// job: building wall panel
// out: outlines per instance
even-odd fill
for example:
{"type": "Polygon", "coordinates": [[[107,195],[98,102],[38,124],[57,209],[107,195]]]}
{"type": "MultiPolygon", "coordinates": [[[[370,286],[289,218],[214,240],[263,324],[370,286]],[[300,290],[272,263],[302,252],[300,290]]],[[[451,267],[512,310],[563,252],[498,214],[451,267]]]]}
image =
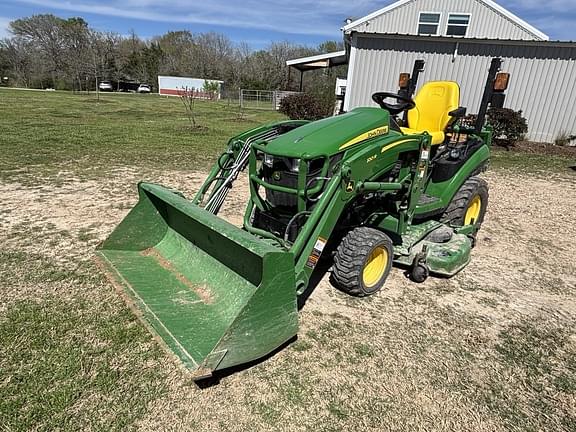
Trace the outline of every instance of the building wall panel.
{"type": "Polygon", "coordinates": [[[355,34],[353,39],[354,65],[350,67],[353,73],[348,82],[346,108],[350,109],[358,106],[375,105],[371,100],[371,94],[378,91],[398,91],[398,77],[401,72],[411,72],[416,59],[426,60],[426,68],[419,81],[419,86],[430,80],[452,80],[458,82],[461,88],[461,105],[467,107],[469,113],[477,113],[492,57],[503,57],[503,70],[511,73],[511,80],[507,95],[505,106],[517,110],[522,110],[529,123],[528,139],[537,141],[552,142],[562,132],[576,134],[576,111],[574,101],[576,94],[576,49],[573,45],[561,46],[531,46],[500,43],[493,41],[485,43],[473,42],[410,40],[381,37],[369,37],[355,34]]]}

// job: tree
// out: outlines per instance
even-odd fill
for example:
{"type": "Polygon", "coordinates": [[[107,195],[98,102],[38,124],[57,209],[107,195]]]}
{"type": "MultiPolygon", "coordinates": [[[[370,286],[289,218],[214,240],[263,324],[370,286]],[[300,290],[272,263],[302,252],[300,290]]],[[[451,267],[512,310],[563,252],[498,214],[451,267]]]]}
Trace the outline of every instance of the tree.
{"type": "Polygon", "coordinates": [[[50,72],[52,79],[52,85],[55,85],[57,76],[64,65],[63,59],[64,53],[64,37],[63,26],[64,20],[48,13],[44,15],[34,15],[30,17],[15,20],[10,23],[10,30],[16,37],[37,47],[50,72]]]}
{"type": "Polygon", "coordinates": [[[34,68],[34,48],[28,43],[21,39],[16,38],[0,40],[0,62],[2,65],[2,75],[6,75],[14,80],[15,84],[25,87],[30,87],[32,83],[34,68]]]}
{"type": "Polygon", "coordinates": [[[217,94],[220,87],[220,86],[219,82],[215,81],[213,81],[205,80],[203,86],[203,92],[211,94],[210,95],[210,99],[214,100],[215,99],[217,94]]]}
{"type": "MultiPolygon", "coordinates": [[[[12,43],[18,46],[31,46],[37,56],[36,72],[47,71],[50,76],[50,86],[62,85],[67,86],[60,81],[67,81],[72,85],[81,83],[80,79],[86,64],[90,43],[90,30],[86,21],[82,18],[76,17],[67,19],[63,19],[50,14],[43,14],[15,20],[10,23],[10,29],[14,36],[12,43]]],[[[43,76],[39,81],[44,82],[43,76]]]]}
{"type": "Polygon", "coordinates": [[[160,73],[167,75],[186,76],[191,74],[194,68],[194,63],[193,56],[195,49],[194,36],[188,31],[172,31],[152,40],[158,44],[163,53],[162,62],[160,65],[160,73]]]}
{"type": "MultiPolygon", "coordinates": [[[[98,80],[155,82],[158,74],[188,76],[210,80],[223,80],[227,89],[247,88],[267,90],[295,88],[295,82],[289,80],[286,61],[294,58],[341,50],[342,42],[327,41],[314,48],[285,42],[276,42],[261,50],[254,51],[245,43],[234,44],[227,36],[213,32],[196,34],[186,30],[168,32],[148,40],[141,40],[134,31],[123,37],[116,34],[96,31],[81,17],[65,19],[49,14],[44,14],[18,19],[9,24],[13,35],[0,43],[0,71],[6,71],[12,82],[31,87],[53,87],[73,89],[94,88],[98,80]]],[[[322,100],[333,97],[335,75],[341,71],[308,71],[304,77],[304,89],[322,100]]]]}
{"type": "Polygon", "coordinates": [[[152,42],[150,45],[142,49],[141,54],[142,63],[143,67],[143,73],[141,81],[146,82],[153,82],[157,77],[159,73],[160,65],[162,61],[163,57],[163,51],[158,43],[152,42]]]}
{"type": "Polygon", "coordinates": [[[62,55],[62,59],[63,67],[67,73],[67,76],[73,78],[72,89],[77,88],[82,91],[82,78],[85,74],[86,68],[90,63],[89,53],[92,46],[91,42],[94,37],[89,28],[87,23],[81,18],[72,18],[61,22],[63,42],[62,55]]]}

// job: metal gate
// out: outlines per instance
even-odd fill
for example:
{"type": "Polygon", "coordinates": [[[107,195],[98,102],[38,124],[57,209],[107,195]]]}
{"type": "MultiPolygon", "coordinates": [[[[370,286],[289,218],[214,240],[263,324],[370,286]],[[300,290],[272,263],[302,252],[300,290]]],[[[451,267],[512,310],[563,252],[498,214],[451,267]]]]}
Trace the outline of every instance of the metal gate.
{"type": "Polygon", "coordinates": [[[281,100],[288,95],[299,93],[298,92],[280,91],[254,90],[244,89],[240,89],[240,107],[245,108],[271,110],[279,110],[281,100]]]}

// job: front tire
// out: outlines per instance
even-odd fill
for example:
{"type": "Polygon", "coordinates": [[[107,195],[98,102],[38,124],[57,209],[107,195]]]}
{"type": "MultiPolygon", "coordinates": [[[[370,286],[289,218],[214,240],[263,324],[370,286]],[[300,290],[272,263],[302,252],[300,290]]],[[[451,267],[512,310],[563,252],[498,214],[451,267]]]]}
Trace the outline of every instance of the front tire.
{"type": "Polygon", "coordinates": [[[362,297],[374,294],[382,288],[391,270],[393,259],[393,243],[387,235],[376,229],[365,227],[359,227],[348,233],[341,242],[336,251],[331,279],[335,286],[350,295],[362,297]]]}
{"type": "Polygon", "coordinates": [[[484,219],[488,203],[488,185],[486,181],[478,177],[472,177],[465,181],[465,182],[455,195],[442,216],[440,221],[455,227],[460,227],[468,225],[475,224],[479,229],[484,219]]]}

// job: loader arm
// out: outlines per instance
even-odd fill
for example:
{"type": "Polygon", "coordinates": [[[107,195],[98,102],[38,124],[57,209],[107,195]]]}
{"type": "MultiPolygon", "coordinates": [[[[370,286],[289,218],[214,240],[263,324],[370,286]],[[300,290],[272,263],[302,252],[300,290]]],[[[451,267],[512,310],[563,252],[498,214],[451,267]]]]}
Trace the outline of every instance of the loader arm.
{"type": "Polygon", "coordinates": [[[215,163],[203,184],[193,199],[193,203],[202,207],[214,214],[218,213],[235,181],[240,173],[246,169],[251,146],[254,142],[270,140],[310,122],[303,120],[296,121],[284,121],[270,124],[255,128],[245,132],[232,138],[228,141],[227,148],[220,156],[215,163]]]}

